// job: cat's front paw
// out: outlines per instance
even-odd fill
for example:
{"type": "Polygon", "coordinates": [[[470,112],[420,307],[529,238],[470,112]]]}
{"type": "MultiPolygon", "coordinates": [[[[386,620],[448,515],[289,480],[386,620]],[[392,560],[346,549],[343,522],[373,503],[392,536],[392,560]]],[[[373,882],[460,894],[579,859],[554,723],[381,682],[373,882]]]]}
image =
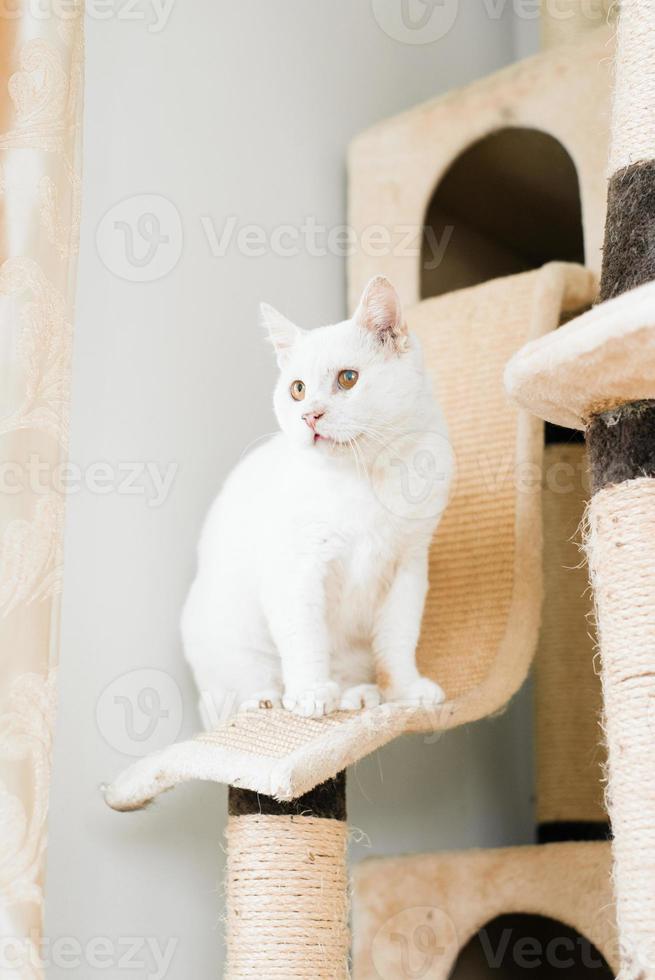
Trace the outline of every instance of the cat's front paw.
{"type": "Polygon", "coordinates": [[[386,700],[413,707],[419,707],[430,708],[440,704],[445,701],[445,694],[442,688],[435,682],[426,677],[419,677],[407,684],[392,687],[385,692],[386,700]]]}
{"type": "Polygon", "coordinates": [[[349,687],[343,692],[340,702],[340,709],[351,711],[376,707],[380,704],[381,698],[380,690],[376,684],[367,683],[349,687]]]}
{"type": "Polygon", "coordinates": [[[304,717],[321,717],[337,710],[340,698],[340,688],[335,682],[329,681],[303,688],[293,689],[287,689],[283,697],[283,705],[285,709],[304,717]]]}

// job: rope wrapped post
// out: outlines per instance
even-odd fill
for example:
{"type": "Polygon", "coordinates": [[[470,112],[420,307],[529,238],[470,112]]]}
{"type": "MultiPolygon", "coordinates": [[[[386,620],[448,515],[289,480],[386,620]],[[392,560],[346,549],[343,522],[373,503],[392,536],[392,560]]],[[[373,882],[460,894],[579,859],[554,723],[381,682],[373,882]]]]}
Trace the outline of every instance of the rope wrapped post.
{"type": "MultiPolygon", "coordinates": [[[[592,576],[601,652],[605,726],[609,755],[607,800],[615,838],[613,843],[615,887],[624,980],[655,979],[655,479],[655,400],[620,405],[592,416],[586,431],[594,492],[588,511],[587,553],[592,576]]],[[[600,300],[608,300],[655,279],[655,5],[652,0],[622,0],[620,9],[608,207],[600,300]]]]}
{"type": "Polygon", "coordinates": [[[347,980],[349,951],[346,798],[345,772],[292,802],[283,803],[251,791],[230,787],[227,838],[227,953],[226,980],[254,977],[287,980],[347,980]]]}

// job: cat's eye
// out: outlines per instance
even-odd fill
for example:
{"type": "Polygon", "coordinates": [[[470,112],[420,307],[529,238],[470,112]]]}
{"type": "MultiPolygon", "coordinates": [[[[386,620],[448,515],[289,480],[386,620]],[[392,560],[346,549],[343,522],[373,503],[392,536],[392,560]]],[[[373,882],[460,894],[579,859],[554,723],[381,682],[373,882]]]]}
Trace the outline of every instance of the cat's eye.
{"type": "Polygon", "coordinates": [[[338,376],[338,384],[340,388],[347,390],[352,389],[357,382],[360,374],[355,370],[349,369],[345,369],[340,372],[338,376]]]}
{"type": "Polygon", "coordinates": [[[297,401],[302,401],[305,397],[305,390],[306,392],[305,384],[300,380],[296,380],[292,382],[290,388],[290,392],[293,399],[297,401]]]}

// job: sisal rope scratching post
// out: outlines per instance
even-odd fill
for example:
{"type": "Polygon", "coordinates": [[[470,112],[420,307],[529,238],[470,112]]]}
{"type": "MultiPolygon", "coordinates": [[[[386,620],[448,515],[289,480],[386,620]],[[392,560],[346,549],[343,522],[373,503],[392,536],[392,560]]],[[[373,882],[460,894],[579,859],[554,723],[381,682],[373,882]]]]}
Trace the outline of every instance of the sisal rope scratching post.
{"type": "Polygon", "coordinates": [[[588,496],[588,473],[583,442],[570,430],[547,426],[542,492],[544,539],[544,597],[540,638],[535,661],[536,816],[538,842],[605,840],[609,830],[603,800],[602,776],[605,760],[600,723],[602,701],[600,680],[594,662],[594,640],[590,618],[592,606],[586,563],[580,560],[579,533],[588,496]]]}
{"type": "Polygon", "coordinates": [[[230,787],[227,838],[227,953],[226,980],[255,977],[285,980],[347,980],[349,973],[348,878],[346,865],[347,833],[345,797],[345,772],[296,800],[285,804],[251,791],[230,787]]]}
{"type": "Polygon", "coordinates": [[[655,482],[650,476],[606,487],[595,495],[590,508],[587,546],[593,579],[602,651],[606,734],[609,747],[608,804],[615,832],[613,846],[617,911],[623,959],[623,975],[629,980],[655,978],[655,762],[654,758],[655,710],[655,482]]]}
{"type": "Polygon", "coordinates": [[[619,13],[607,217],[599,304],[548,337],[525,346],[506,366],[506,387],[518,403],[551,422],[586,429],[593,493],[588,512],[587,554],[594,592],[600,649],[608,765],[607,803],[614,834],[614,878],[624,980],[655,979],[655,764],[654,743],[655,665],[655,302],[655,6],[652,0],[622,0],[619,13]]]}
{"type": "MultiPolygon", "coordinates": [[[[593,416],[587,428],[594,492],[588,515],[587,551],[594,589],[601,650],[606,734],[609,754],[608,805],[614,832],[614,873],[622,957],[622,976],[629,980],[655,978],[655,632],[655,401],[622,404],[593,416]]],[[[623,0],[620,9],[608,207],[600,300],[607,300],[655,279],[655,4],[650,0],[623,0]]]]}

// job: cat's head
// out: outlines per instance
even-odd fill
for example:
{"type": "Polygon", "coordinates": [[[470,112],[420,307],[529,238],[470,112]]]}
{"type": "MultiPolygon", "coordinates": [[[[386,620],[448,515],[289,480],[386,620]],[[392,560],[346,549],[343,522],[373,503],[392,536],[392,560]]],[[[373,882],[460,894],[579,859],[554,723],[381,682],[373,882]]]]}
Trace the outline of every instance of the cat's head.
{"type": "Polygon", "coordinates": [[[385,277],[377,276],[367,284],[353,318],[338,323],[309,330],[302,330],[271,307],[263,304],[261,308],[262,320],[276,352],[280,373],[274,396],[275,411],[282,430],[298,445],[333,454],[348,451],[354,441],[360,449],[378,449],[399,433],[412,427],[425,396],[426,383],[418,344],[408,333],[399,298],[393,286],[385,277]]]}

